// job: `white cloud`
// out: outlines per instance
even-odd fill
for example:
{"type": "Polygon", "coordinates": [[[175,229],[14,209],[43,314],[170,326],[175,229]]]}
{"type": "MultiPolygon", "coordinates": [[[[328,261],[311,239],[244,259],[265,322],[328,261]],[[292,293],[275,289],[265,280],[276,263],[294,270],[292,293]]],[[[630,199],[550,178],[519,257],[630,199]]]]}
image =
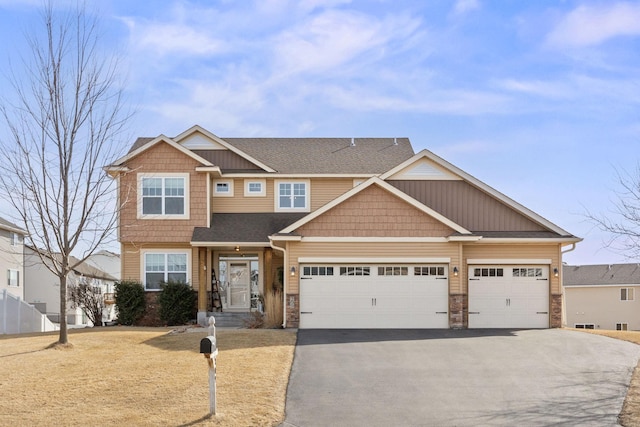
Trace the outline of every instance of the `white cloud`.
{"type": "Polygon", "coordinates": [[[463,14],[480,8],[480,4],[479,0],[457,0],[454,6],[454,14],[463,14]]]}
{"type": "Polygon", "coordinates": [[[573,90],[568,87],[567,82],[557,82],[538,80],[507,79],[498,82],[497,85],[502,88],[512,92],[550,98],[566,98],[570,96],[573,90]]]}
{"type": "Polygon", "coordinates": [[[581,5],[566,15],[547,36],[547,44],[553,47],[581,47],[597,45],[615,37],[624,36],[635,36],[640,35],[640,3],[617,2],[598,5],[581,5]]]}

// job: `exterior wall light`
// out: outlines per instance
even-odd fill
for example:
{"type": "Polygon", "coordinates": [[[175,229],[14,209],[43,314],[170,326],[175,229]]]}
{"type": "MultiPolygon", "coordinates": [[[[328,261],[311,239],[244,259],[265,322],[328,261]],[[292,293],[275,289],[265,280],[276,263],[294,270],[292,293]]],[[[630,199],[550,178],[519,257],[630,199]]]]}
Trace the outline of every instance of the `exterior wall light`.
{"type": "Polygon", "coordinates": [[[240,251],[240,247],[238,246],[236,246],[235,249],[236,252],[239,252],[240,251]]]}
{"type": "Polygon", "coordinates": [[[292,266],[290,270],[290,274],[291,276],[295,276],[296,272],[296,270],[295,266],[292,266]]]}
{"type": "Polygon", "coordinates": [[[554,277],[559,277],[559,271],[557,267],[554,267],[553,271],[554,277]]]}
{"type": "Polygon", "coordinates": [[[454,277],[457,277],[458,275],[458,268],[456,267],[454,267],[453,270],[454,277]]]}

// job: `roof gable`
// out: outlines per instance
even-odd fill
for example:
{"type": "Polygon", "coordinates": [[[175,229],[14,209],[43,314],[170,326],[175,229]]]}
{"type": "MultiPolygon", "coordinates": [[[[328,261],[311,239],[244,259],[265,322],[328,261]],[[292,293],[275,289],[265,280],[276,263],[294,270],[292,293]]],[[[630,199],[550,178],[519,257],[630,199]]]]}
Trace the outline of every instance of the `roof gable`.
{"type": "MultiPolygon", "coordinates": [[[[376,177],[372,177],[363,183],[355,187],[351,190],[296,222],[283,230],[282,233],[291,233],[329,211],[333,208],[364,191],[371,186],[376,186],[407,203],[440,223],[461,234],[471,234],[468,230],[445,217],[400,191],[389,184],[376,177]]],[[[360,208],[367,209],[368,205],[360,208]]]]}
{"type": "Polygon", "coordinates": [[[123,166],[132,159],[151,149],[159,144],[166,144],[189,157],[190,157],[199,163],[203,166],[213,166],[211,163],[197,155],[190,150],[178,144],[171,139],[163,135],[161,135],[156,138],[148,142],[129,152],[129,153],[112,163],[111,167],[116,167],[123,166]]]}
{"type": "Polygon", "coordinates": [[[534,212],[520,204],[486,184],[448,162],[431,152],[425,149],[418,153],[412,158],[385,173],[379,177],[384,180],[393,180],[397,176],[401,176],[402,171],[411,170],[411,165],[422,165],[425,159],[431,164],[437,165],[438,169],[458,177],[472,186],[496,199],[500,202],[537,224],[538,224],[546,229],[554,232],[561,236],[571,236],[571,234],[534,212]]]}
{"type": "Polygon", "coordinates": [[[403,163],[404,167],[400,166],[393,169],[397,170],[385,179],[390,180],[462,180],[459,176],[452,173],[448,170],[439,165],[433,161],[425,157],[421,157],[417,159],[403,163]]]}

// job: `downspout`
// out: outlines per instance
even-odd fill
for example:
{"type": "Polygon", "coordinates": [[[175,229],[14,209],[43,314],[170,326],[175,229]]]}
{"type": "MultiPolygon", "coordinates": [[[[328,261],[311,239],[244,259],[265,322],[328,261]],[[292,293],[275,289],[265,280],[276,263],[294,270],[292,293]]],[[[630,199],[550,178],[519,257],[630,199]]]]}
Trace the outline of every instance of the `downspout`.
{"type": "Polygon", "coordinates": [[[288,259],[286,255],[286,249],[274,245],[273,240],[269,238],[270,248],[283,252],[283,257],[284,263],[283,268],[284,270],[283,279],[285,282],[283,285],[283,319],[282,328],[285,329],[286,327],[286,296],[288,284],[288,280],[289,275],[287,274],[288,270],[288,259]]]}
{"type": "Polygon", "coordinates": [[[562,314],[561,325],[565,327],[567,326],[566,321],[567,321],[566,304],[566,299],[565,290],[563,284],[563,262],[562,258],[564,254],[573,251],[576,247],[576,242],[572,243],[570,248],[564,251],[560,247],[560,255],[561,265],[558,266],[558,270],[559,276],[560,286],[562,302],[562,314]]]}
{"type": "Polygon", "coordinates": [[[576,243],[575,242],[571,244],[571,248],[564,251],[561,251],[561,254],[564,254],[572,251],[575,250],[576,247],[576,243]]]}

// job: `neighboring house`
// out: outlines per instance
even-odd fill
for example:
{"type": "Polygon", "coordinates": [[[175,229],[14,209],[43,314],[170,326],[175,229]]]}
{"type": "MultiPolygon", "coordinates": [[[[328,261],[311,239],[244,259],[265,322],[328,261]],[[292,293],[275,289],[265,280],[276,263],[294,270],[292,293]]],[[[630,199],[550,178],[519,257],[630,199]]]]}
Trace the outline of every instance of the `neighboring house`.
{"type": "Polygon", "coordinates": [[[576,328],[618,330],[640,330],[640,264],[616,264],[612,265],[599,265],[567,266],[563,267],[564,274],[563,281],[565,296],[567,326],[576,328]]]}
{"type": "Polygon", "coordinates": [[[121,207],[119,222],[123,280],[140,280],[152,300],[164,280],[188,281],[198,293],[198,320],[201,324],[215,307],[211,283],[220,280],[225,311],[250,311],[259,298],[282,286],[284,311],[283,326],[295,328],[543,328],[562,326],[562,249],[581,240],[427,150],[415,154],[408,138],[221,138],[196,125],[176,137],[138,138],[127,154],[105,169],[117,180],[121,207]]]}
{"type": "MultiPolygon", "coordinates": [[[[45,314],[54,322],[59,322],[60,316],[60,290],[59,279],[46,266],[33,248],[25,245],[25,300],[36,307],[40,312],[45,314]]],[[[115,318],[114,284],[117,279],[85,262],[78,265],[68,276],[68,287],[83,281],[98,287],[105,301],[105,308],[103,312],[103,322],[112,322],[115,318]]],[[[68,300],[66,313],[68,326],[93,326],[80,308],[73,308],[68,300]]],[[[58,253],[44,257],[49,260],[53,257],[59,257],[58,253]]],[[[75,263],[78,260],[71,256],[71,262],[75,263]]]]}
{"type": "Polygon", "coordinates": [[[11,294],[22,299],[24,298],[24,239],[26,231],[14,224],[0,217],[0,292],[5,289],[11,294]]]}
{"type": "Polygon", "coordinates": [[[117,280],[120,280],[121,272],[121,264],[120,255],[106,250],[100,250],[90,256],[85,262],[90,265],[108,274],[117,280]]]}

